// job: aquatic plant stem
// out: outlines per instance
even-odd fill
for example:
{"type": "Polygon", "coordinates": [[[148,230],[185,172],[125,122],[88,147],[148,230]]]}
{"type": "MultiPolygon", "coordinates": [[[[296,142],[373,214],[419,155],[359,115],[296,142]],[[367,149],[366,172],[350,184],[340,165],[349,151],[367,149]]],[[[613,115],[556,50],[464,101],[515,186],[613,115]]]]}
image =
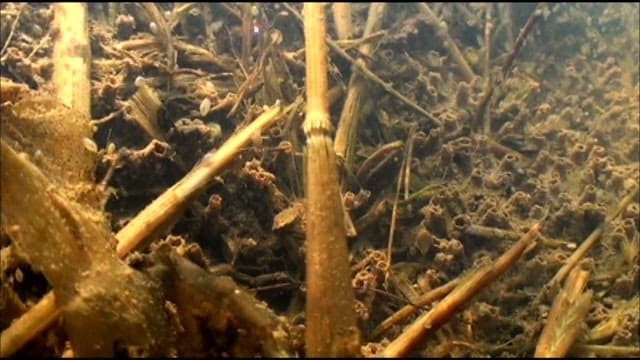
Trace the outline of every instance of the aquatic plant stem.
{"type": "Polygon", "coordinates": [[[408,355],[418,346],[425,336],[435,331],[450,318],[467,302],[481,290],[503,273],[514,263],[518,260],[527,247],[537,238],[539,231],[539,224],[534,224],[514,245],[490,265],[479,269],[460,284],[448,295],[428,312],[420,317],[403,332],[399,337],[394,340],[383,350],[382,357],[396,357],[408,355]]]}
{"type": "Polygon", "coordinates": [[[536,7],[519,33],[514,46],[512,50],[508,55],[503,65],[502,70],[502,82],[506,79],[512,67],[515,58],[523,45],[525,40],[527,36],[544,12],[544,10],[547,6],[547,3],[540,2],[536,7]]]}
{"type": "Polygon", "coordinates": [[[353,33],[352,16],[351,3],[347,2],[335,2],[331,4],[332,8],[332,12],[336,28],[336,32],[339,40],[345,40],[351,38],[353,33]]]}
{"type": "Polygon", "coordinates": [[[122,257],[145,239],[159,235],[172,225],[193,198],[237,155],[238,151],[248,143],[255,134],[260,132],[274,123],[279,117],[282,111],[280,103],[269,108],[248,126],[240,130],[226,141],[222,146],[209,157],[205,159],[182,179],[167,190],[149,205],[115,235],[119,241],[116,249],[118,256],[122,257]]]}
{"type": "Polygon", "coordinates": [[[556,297],[551,308],[546,324],[539,339],[535,352],[534,357],[564,357],[570,348],[582,328],[582,323],[590,307],[592,294],[591,290],[583,293],[589,277],[589,272],[581,269],[576,268],[570,274],[565,282],[564,288],[556,297]]]}
{"type": "Polygon", "coordinates": [[[442,41],[445,47],[448,49],[449,53],[462,72],[465,81],[470,82],[475,78],[475,74],[460,51],[455,42],[448,32],[448,26],[443,20],[439,20],[437,16],[426,3],[418,3],[419,10],[425,15],[428,24],[436,28],[436,34],[442,41]]]}
{"type": "Polygon", "coordinates": [[[638,190],[640,187],[636,186],[634,190],[632,191],[620,201],[619,205],[587,238],[578,246],[574,252],[566,261],[547,285],[549,287],[553,287],[563,281],[575,266],[583,257],[590,248],[600,237],[604,231],[604,226],[611,223],[631,202],[635,200],[638,194],[638,190]]]}
{"type": "Polygon", "coordinates": [[[90,52],[87,19],[87,9],[86,4],[78,3],[56,3],[54,6],[55,20],[59,29],[53,53],[54,70],[52,80],[58,99],[64,104],[77,111],[89,121],[91,115],[90,110],[90,52]]]}
{"type": "MultiPolygon", "coordinates": [[[[426,117],[430,122],[433,127],[440,127],[441,125],[440,121],[433,115],[425,110],[393,88],[391,84],[386,82],[376,75],[365,66],[359,63],[344,50],[334,41],[331,38],[327,37],[326,42],[332,50],[349,62],[366,78],[382,87],[386,91],[394,97],[399,100],[412,109],[426,117]]],[[[283,3],[283,6],[289,10],[299,21],[303,21],[302,16],[297,11],[297,10],[287,3],[283,3]]]]}
{"type": "MultiPolygon", "coordinates": [[[[365,79],[358,73],[354,71],[350,78],[347,93],[338,124],[335,137],[334,148],[337,155],[343,157],[345,161],[345,166],[347,169],[351,168],[352,157],[358,126],[361,118],[366,118],[373,107],[365,106],[366,98],[370,94],[367,88],[365,79]]],[[[384,13],[386,7],[384,3],[371,3],[367,20],[364,32],[363,37],[367,37],[373,33],[380,27],[384,13]]],[[[359,51],[365,56],[371,56],[373,52],[373,46],[369,43],[365,43],[359,46],[359,51]]],[[[359,57],[356,62],[366,67],[366,63],[364,57],[359,57]]]]}
{"type": "MultiPolygon", "coordinates": [[[[262,131],[274,123],[279,117],[282,107],[278,104],[268,109],[251,124],[234,135],[224,144],[208,159],[204,161],[181,180],[152,203],[115,235],[118,240],[117,255],[123,257],[143,240],[152,237],[168,227],[166,222],[175,219],[187,205],[189,200],[211,179],[221,171],[258,131],[262,131]]],[[[56,320],[61,312],[56,306],[53,292],[48,292],[36,305],[14,322],[0,334],[2,356],[10,356],[45,329],[56,320]]]]}
{"type": "Polygon", "coordinates": [[[24,314],[12,323],[7,329],[3,330],[0,336],[0,357],[10,357],[29,341],[53,324],[58,319],[62,312],[56,307],[54,291],[49,291],[37,304],[32,307],[24,314]]]}
{"type": "Polygon", "coordinates": [[[490,128],[489,117],[487,114],[487,107],[496,88],[500,86],[507,78],[511,70],[514,60],[524,43],[524,40],[537,22],[539,18],[543,14],[543,10],[547,7],[545,3],[539,3],[523,27],[520,31],[514,47],[510,53],[508,54],[501,70],[502,77],[493,82],[489,80],[484,88],[483,94],[477,104],[475,118],[477,127],[481,126],[486,135],[490,135],[490,128]]]}
{"type": "Polygon", "coordinates": [[[374,329],[369,336],[369,340],[373,341],[394,325],[406,318],[412,314],[421,307],[429,304],[445,296],[449,293],[460,283],[460,279],[456,278],[443,285],[432,290],[417,298],[414,304],[408,304],[387,318],[374,329]]]}
{"type": "MultiPolygon", "coordinates": [[[[493,26],[492,15],[492,4],[487,2],[486,6],[484,35],[485,57],[483,73],[484,71],[484,79],[485,83],[483,92],[488,94],[492,86],[491,65],[490,67],[491,53],[491,35],[493,26]]],[[[482,108],[483,113],[479,114],[481,120],[475,126],[482,126],[482,132],[487,136],[490,132],[490,123],[488,120],[487,108],[486,105],[482,108]]]]}
{"type": "Polygon", "coordinates": [[[327,63],[325,42],[326,30],[323,3],[304,3],[304,25],[306,56],[306,81],[307,111],[303,127],[307,140],[305,153],[306,213],[306,329],[305,335],[306,347],[306,356],[313,357],[323,356],[340,357],[359,355],[360,336],[356,321],[356,314],[353,307],[355,299],[352,289],[344,221],[335,154],[330,134],[331,126],[328,113],[327,82],[327,63]]]}

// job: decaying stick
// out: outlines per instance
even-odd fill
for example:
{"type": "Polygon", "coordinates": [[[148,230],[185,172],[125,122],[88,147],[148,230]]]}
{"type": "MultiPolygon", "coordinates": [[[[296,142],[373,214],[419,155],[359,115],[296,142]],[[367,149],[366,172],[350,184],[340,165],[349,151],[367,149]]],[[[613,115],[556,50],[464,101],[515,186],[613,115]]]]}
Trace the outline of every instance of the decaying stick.
{"type": "MultiPolygon", "coordinates": [[[[224,167],[247,142],[255,136],[255,132],[261,131],[271,125],[279,117],[281,105],[277,104],[266,111],[251,124],[234,135],[211,156],[203,161],[199,166],[188,174],[179,182],[163,194],[116,234],[118,241],[117,256],[123,257],[141,241],[155,233],[159,233],[158,228],[163,226],[165,221],[174,219],[198,190],[199,186],[203,186],[224,167]]],[[[24,314],[0,335],[3,356],[10,356],[16,351],[56,320],[61,311],[56,308],[54,294],[50,291],[31,310],[24,314]]]]}
{"type": "MultiPolygon", "coordinates": [[[[336,154],[344,159],[346,169],[351,167],[353,143],[356,137],[359,120],[366,117],[368,113],[363,105],[366,91],[365,81],[358,73],[353,73],[350,78],[346,99],[342,110],[335,137],[334,148],[336,154]]],[[[385,7],[385,3],[372,3],[369,9],[369,13],[363,36],[367,37],[376,31],[380,26],[384,12],[385,7]]],[[[334,8],[349,8],[346,15],[343,14],[345,18],[340,18],[341,22],[349,23],[341,25],[351,31],[351,15],[350,8],[351,4],[345,3],[341,5],[334,5],[334,8]]],[[[348,211],[345,210],[345,223],[349,231],[347,235],[353,237],[357,235],[355,227],[348,211]]],[[[359,51],[366,56],[372,55],[372,47],[370,43],[366,42],[359,46],[359,51]]],[[[365,64],[363,57],[356,60],[365,64]]]]}
{"type": "Polygon", "coordinates": [[[501,22],[501,26],[505,32],[506,40],[506,44],[508,49],[512,49],[514,44],[514,40],[512,28],[512,19],[513,15],[512,10],[512,3],[505,2],[499,5],[500,14],[501,22]]]}
{"type": "Polygon", "coordinates": [[[521,48],[524,43],[524,41],[531,30],[536,23],[543,14],[547,7],[547,3],[540,2],[536,7],[519,33],[515,43],[514,47],[507,57],[503,65],[502,70],[502,82],[506,78],[511,69],[514,60],[521,48]]]}
{"type": "Polygon", "coordinates": [[[252,4],[248,2],[241,5],[241,9],[242,17],[242,33],[241,56],[240,61],[244,68],[247,69],[249,68],[249,59],[250,53],[252,49],[251,45],[253,32],[252,31],[252,17],[251,12],[252,4]]]}
{"type": "Polygon", "coordinates": [[[436,33],[448,50],[452,58],[460,68],[466,81],[470,83],[475,78],[475,74],[458,48],[453,38],[448,34],[448,27],[444,20],[439,20],[437,16],[426,3],[419,3],[418,6],[420,10],[425,16],[428,24],[436,28],[436,33]]]}
{"type": "Polygon", "coordinates": [[[459,285],[446,297],[428,312],[419,318],[385,348],[382,354],[385,357],[395,357],[407,355],[416,348],[425,336],[433,332],[455,314],[457,310],[488,284],[502,274],[514,263],[518,260],[526,248],[537,238],[539,231],[539,224],[534,224],[527,233],[520,238],[516,243],[493,263],[478,270],[459,285]]]}
{"type": "Polygon", "coordinates": [[[385,282],[391,274],[392,254],[397,216],[401,187],[404,185],[405,195],[404,199],[409,198],[410,173],[412,153],[413,149],[414,136],[417,128],[414,123],[410,129],[407,142],[405,145],[405,150],[403,160],[399,171],[390,221],[390,225],[387,248],[387,255],[388,263],[385,276],[385,282]]]}
{"type": "Polygon", "coordinates": [[[591,291],[583,292],[588,280],[589,272],[581,269],[576,268],[570,274],[566,281],[563,289],[556,297],[551,308],[546,324],[539,339],[535,352],[534,357],[564,357],[568,351],[582,328],[582,323],[590,307],[592,294],[591,291]]]}
{"type": "Polygon", "coordinates": [[[326,29],[323,3],[304,3],[304,25],[306,56],[306,81],[307,111],[303,127],[307,140],[305,153],[306,213],[306,285],[307,289],[306,302],[306,355],[311,357],[324,356],[359,356],[360,337],[356,321],[356,314],[353,307],[355,299],[351,286],[348,253],[336,160],[331,137],[331,124],[328,113],[327,84],[327,64],[325,43],[326,29]]]}
{"type": "MultiPolygon", "coordinates": [[[[440,121],[434,116],[403,95],[393,88],[391,84],[385,82],[376,75],[365,66],[359,63],[345,51],[334,41],[330,37],[326,37],[326,41],[333,51],[355,66],[356,70],[358,71],[366,78],[382,87],[386,91],[412,109],[426,117],[431,123],[433,127],[440,127],[441,125],[440,121]]],[[[302,16],[298,13],[296,9],[286,3],[282,3],[299,21],[303,22],[302,16]]]]}
{"type": "Polygon", "coordinates": [[[369,336],[369,340],[373,341],[394,325],[406,318],[415,312],[417,309],[445,296],[453,290],[459,283],[461,279],[457,278],[443,285],[432,290],[420,296],[416,299],[414,304],[408,304],[387,318],[374,329],[369,336]]]}
{"type": "Polygon", "coordinates": [[[634,190],[621,200],[618,207],[594,230],[592,232],[576,249],[572,255],[568,258],[564,264],[546,286],[551,288],[563,281],[569,273],[582,258],[590,248],[600,237],[604,231],[604,227],[612,222],[631,202],[635,200],[638,194],[638,190],[640,187],[636,186],[634,190]]]}
{"type": "Polygon", "coordinates": [[[219,149],[205,159],[182,179],[167,190],[149,205],[115,235],[118,239],[117,254],[122,257],[145,239],[163,232],[168,227],[172,226],[189,202],[233,159],[240,149],[245,146],[255,135],[268,127],[277,120],[281,112],[281,104],[277,104],[268,109],[249,125],[239,131],[225,142],[219,149]]]}
{"type": "Polygon", "coordinates": [[[58,319],[62,312],[56,306],[54,292],[50,291],[34,306],[29,309],[30,310],[11,323],[7,329],[3,330],[0,336],[0,357],[7,357],[11,356],[29,341],[48,328],[54,321],[58,319]]]}
{"type": "MultiPolygon", "coordinates": [[[[491,3],[487,3],[486,5],[484,37],[485,54],[484,69],[484,78],[485,83],[483,93],[488,94],[492,86],[491,65],[490,67],[491,53],[491,32],[493,27],[492,14],[493,5],[491,3]]],[[[484,134],[488,135],[490,132],[490,123],[488,120],[487,107],[485,106],[481,109],[484,113],[478,114],[481,118],[479,122],[475,125],[482,127],[484,134]]]]}
{"type": "Polygon", "coordinates": [[[515,58],[524,43],[525,39],[536,23],[540,16],[542,16],[546,7],[546,3],[539,3],[528,19],[526,23],[520,31],[513,49],[507,56],[501,71],[502,77],[496,80],[494,84],[490,82],[488,87],[485,88],[476,108],[476,124],[484,124],[483,127],[486,134],[490,133],[490,125],[488,121],[488,116],[485,121],[485,114],[493,93],[497,87],[501,85],[506,79],[512,67],[515,58]]]}

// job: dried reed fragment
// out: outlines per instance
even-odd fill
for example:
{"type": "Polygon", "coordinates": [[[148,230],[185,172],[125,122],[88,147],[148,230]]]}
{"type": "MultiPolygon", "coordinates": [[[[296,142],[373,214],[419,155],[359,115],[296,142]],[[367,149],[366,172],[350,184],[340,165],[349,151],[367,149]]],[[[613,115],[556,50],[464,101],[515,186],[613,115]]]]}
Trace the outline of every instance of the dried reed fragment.
{"type": "Polygon", "coordinates": [[[323,3],[305,3],[304,8],[304,23],[306,58],[307,113],[303,127],[307,139],[305,171],[307,224],[306,279],[307,294],[306,313],[306,356],[355,356],[359,355],[360,337],[356,322],[356,314],[353,308],[355,298],[351,286],[347,244],[344,223],[344,215],[338,180],[336,157],[330,135],[331,123],[328,116],[327,81],[327,68],[325,42],[326,29],[323,3]]]}
{"type": "Polygon", "coordinates": [[[394,357],[408,355],[417,347],[425,336],[434,332],[476,294],[510,267],[514,262],[518,260],[526,248],[537,238],[539,231],[539,224],[534,224],[513,246],[491,264],[477,270],[464,281],[459,284],[452,292],[429,311],[419,318],[385,348],[382,357],[394,357]]]}

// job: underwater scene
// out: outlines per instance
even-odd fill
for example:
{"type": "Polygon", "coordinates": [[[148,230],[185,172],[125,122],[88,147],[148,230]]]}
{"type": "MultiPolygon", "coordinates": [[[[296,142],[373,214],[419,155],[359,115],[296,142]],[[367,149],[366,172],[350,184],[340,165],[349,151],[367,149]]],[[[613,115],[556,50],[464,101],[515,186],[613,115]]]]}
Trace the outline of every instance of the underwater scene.
{"type": "Polygon", "coordinates": [[[640,357],[640,3],[0,3],[0,244],[1,250],[0,357],[640,357]]]}

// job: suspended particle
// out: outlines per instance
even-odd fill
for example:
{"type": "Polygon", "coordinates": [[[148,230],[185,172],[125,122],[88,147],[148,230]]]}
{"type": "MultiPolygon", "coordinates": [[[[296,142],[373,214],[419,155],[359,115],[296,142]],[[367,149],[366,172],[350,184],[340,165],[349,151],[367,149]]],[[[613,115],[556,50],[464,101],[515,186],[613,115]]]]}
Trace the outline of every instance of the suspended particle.
{"type": "Polygon", "coordinates": [[[200,104],[199,108],[200,114],[200,115],[204,117],[205,116],[208,114],[211,108],[211,100],[207,97],[205,97],[200,104]]]}
{"type": "Polygon", "coordinates": [[[143,76],[137,76],[134,82],[134,85],[137,87],[143,86],[142,85],[145,80],[143,76]]]}
{"type": "Polygon", "coordinates": [[[158,32],[158,27],[155,22],[150,22],[149,25],[149,29],[152,34],[156,35],[158,32]]]}
{"type": "Polygon", "coordinates": [[[92,153],[96,153],[98,152],[98,148],[96,143],[93,140],[86,137],[85,136],[82,140],[84,148],[88,151],[92,153]]]}

